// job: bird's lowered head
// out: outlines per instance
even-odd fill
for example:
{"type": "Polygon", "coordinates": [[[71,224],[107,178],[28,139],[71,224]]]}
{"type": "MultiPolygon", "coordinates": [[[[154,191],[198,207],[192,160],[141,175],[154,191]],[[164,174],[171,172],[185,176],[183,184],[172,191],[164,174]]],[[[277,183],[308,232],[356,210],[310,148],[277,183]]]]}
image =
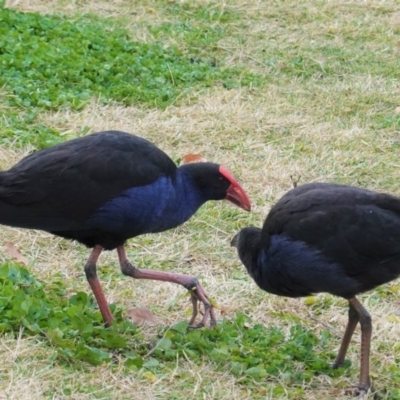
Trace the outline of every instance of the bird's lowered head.
{"type": "Polygon", "coordinates": [[[203,193],[207,200],[220,200],[225,199],[239,207],[247,211],[251,211],[251,203],[246,193],[242,187],[226,168],[217,164],[206,162],[200,162],[198,163],[191,163],[182,165],[177,169],[184,175],[188,176],[194,186],[199,192],[203,193]]]}
{"type": "Polygon", "coordinates": [[[236,247],[239,251],[241,247],[244,249],[254,247],[254,245],[259,245],[261,236],[261,229],[256,227],[247,227],[242,229],[232,238],[230,243],[232,247],[236,247]]]}
{"type": "Polygon", "coordinates": [[[247,227],[242,229],[232,238],[230,243],[232,247],[236,247],[238,252],[239,257],[251,276],[253,276],[253,270],[257,265],[257,260],[259,255],[261,240],[261,235],[262,229],[255,227],[247,227]]]}
{"type": "Polygon", "coordinates": [[[239,257],[247,268],[254,263],[253,258],[257,258],[260,250],[261,240],[261,229],[251,226],[249,226],[240,230],[231,240],[231,246],[236,247],[239,257]]]}

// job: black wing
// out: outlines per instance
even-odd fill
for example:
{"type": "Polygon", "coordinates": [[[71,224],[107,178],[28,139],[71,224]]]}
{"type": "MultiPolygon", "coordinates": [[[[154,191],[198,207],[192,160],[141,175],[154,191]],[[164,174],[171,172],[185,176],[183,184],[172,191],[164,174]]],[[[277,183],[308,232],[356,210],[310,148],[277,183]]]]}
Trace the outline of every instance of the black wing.
{"type": "Polygon", "coordinates": [[[373,269],[379,264],[396,269],[400,262],[400,199],[394,196],[349,186],[317,183],[301,186],[292,190],[280,199],[268,215],[263,227],[262,241],[266,242],[271,235],[283,234],[294,240],[302,241],[319,250],[330,259],[344,266],[349,275],[364,274],[366,270],[373,269]]]}
{"type": "Polygon", "coordinates": [[[106,202],[129,188],[150,184],[162,176],[174,176],[176,167],[172,160],[162,151],[145,139],[119,131],[107,131],[93,134],[66,142],[37,152],[23,159],[9,170],[0,173],[0,224],[53,231],[79,229],[82,223],[102,205],[106,202]]]}

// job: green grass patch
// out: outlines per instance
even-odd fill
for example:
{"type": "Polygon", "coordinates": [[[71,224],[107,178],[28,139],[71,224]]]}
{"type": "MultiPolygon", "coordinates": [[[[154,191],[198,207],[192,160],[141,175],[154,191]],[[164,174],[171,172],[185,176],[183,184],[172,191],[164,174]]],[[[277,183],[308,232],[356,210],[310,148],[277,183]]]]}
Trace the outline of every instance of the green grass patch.
{"type": "Polygon", "coordinates": [[[217,365],[222,370],[227,370],[237,378],[239,382],[244,383],[263,380],[274,377],[279,377],[289,384],[301,384],[309,381],[317,374],[323,373],[333,376],[341,376],[345,369],[332,370],[329,363],[334,357],[328,349],[332,337],[329,331],[323,331],[320,338],[298,324],[292,326],[288,335],[284,333],[281,328],[252,323],[250,319],[242,314],[238,314],[233,321],[223,320],[215,330],[187,330],[187,322],[181,322],[165,330],[162,339],[158,342],[153,354],[158,359],[174,360],[178,354],[184,355],[192,360],[208,359],[217,365]]]}
{"type": "MultiPolygon", "coordinates": [[[[199,277],[211,297],[222,305],[218,316],[227,315],[214,330],[190,331],[185,322],[161,329],[127,326],[121,309],[114,307],[115,326],[105,330],[89,287],[86,294],[69,294],[75,283],[53,276],[42,282],[16,267],[18,280],[0,265],[1,302],[0,315],[4,337],[3,387],[10,398],[21,398],[13,382],[45,388],[41,398],[63,397],[130,398],[146,398],[291,399],[337,399],[347,387],[357,384],[360,358],[359,326],[347,354],[355,365],[335,372],[329,369],[345,328],[347,307],[342,300],[329,296],[307,299],[301,305],[257,290],[228,244],[235,231],[249,224],[260,226],[272,204],[291,186],[290,176],[302,175],[299,184],[317,180],[351,184],[398,194],[399,106],[398,8],[394,2],[368,4],[353,2],[199,2],[158,0],[101,2],[51,2],[15,2],[13,7],[55,13],[65,10],[70,16],[27,14],[1,8],[0,29],[0,80],[7,95],[1,99],[0,144],[45,147],[68,138],[57,130],[58,124],[78,135],[87,131],[79,125],[101,126],[128,126],[132,132],[141,132],[175,157],[195,150],[231,169],[247,190],[254,206],[251,215],[225,206],[205,205],[193,221],[168,234],[137,238],[127,249],[138,266],[189,273],[199,277]],[[82,109],[92,97],[101,104],[117,101],[118,109],[93,106],[93,115],[70,113],[69,109],[82,109]],[[121,111],[120,104],[168,108],[164,111],[121,111]],[[257,90],[234,90],[227,94],[226,88],[255,85],[257,90]],[[12,25],[3,17],[7,12],[15,19],[12,25]],[[146,43],[135,42],[132,38],[145,38],[146,43]],[[235,313],[239,309],[252,319],[235,313]]],[[[384,399],[399,399],[399,371],[398,320],[394,302],[399,291],[395,283],[379,287],[361,300],[372,315],[375,335],[371,353],[371,378],[384,399]]],[[[190,315],[186,292],[170,297],[161,283],[153,282],[150,290],[134,285],[132,301],[139,300],[169,321],[177,315],[190,315]]],[[[119,281],[119,273],[106,266],[101,274],[118,285],[114,292],[130,298],[132,288],[119,281]]],[[[18,240],[33,241],[31,236],[6,230],[3,236],[18,234],[18,240]]],[[[47,246],[47,240],[39,237],[34,246],[47,246]]]]}
{"type": "Polygon", "coordinates": [[[224,66],[223,58],[213,52],[219,39],[228,33],[218,24],[210,27],[206,26],[207,21],[226,22],[238,16],[231,12],[213,9],[174,4],[180,19],[176,22],[161,23],[148,28],[158,40],[152,43],[144,43],[131,40],[129,33],[118,26],[118,21],[104,20],[90,14],[74,18],[61,15],[41,15],[37,13],[25,13],[0,6],[0,83],[9,94],[2,101],[9,108],[4,119],[0,121],[0,139],[1,143],[23,146],[29,144],[37,148],[43,148],[60,142],[64,139],[57,130],[37,122],[37,116],[40,110],[81,109],[93,98],[103,103],[116,102],[126,105],[137,105],[163,108],[189,96],[193,96],[203,89],[213,86],[229,89],[236,87],[262,84],[260,76],[247,72],[243,68],[224,66]],[[167,37],[174,38],[184,46],[164,45],[167,37]],[[201,18],[197,23],[193,18],[201,18]]]}
{"type": "Polygon", "coordinates": [[[142,368],[156,374],[164,373],[172,367],[178,356],[188,358],[192,361],[200,364],[206,360],[211,361],[218,369],[231,372],[242,383],[258,382],[268,378],[278,377],[288,383],[300,385],[311,380],[315,374],[326,373],[332,376],[340,376],[346,369],[332,370],[328,363],[334,356],[328,351],[331,334],[327,331],[322,331],[321,338],[297,324],[292,326],[288,336],[280,328],[258,324],[253,325],[250,319],[239,313],[233,321],[223,320],[215,330],[190,330],[186,321],[176,324],[170,328],[163,328],[152,346],[153,350],[149,352],[147,344],[143,342],[140,332],[135,325],[123,319],[121,310],[112,306],[115,319],[112,328],[103,328],[101,316],[92,298],[85,293],[79,292],[70,297],[66,295],[66,289],[62,280],[56,277],[50,282],[46,284],[36,279],[26,268],[7,263],[0,266],[0,332],[18,335],[22,326],[25,335],[40,335],[56,350],[56,358],[62,363],[67,360],[69,365],[82,361],[95,365],[112,362],[116,353],[121,357],[127,370],[142,368]]]}
{"type": "MultiPolygon", "coordinates": [[[[38,115],[36,111],[22,110],[15,107],[9,107],[0,120],[0,139],[1,143],[7,145],[15,147],[32,146],[39,149],[48,147],[64,141],[63,135],[57,130],[37,122],[37,117],[38,115]]],[[[80,132],[75,132],[76,135],[88,132],[87,127],[83,127],[80,132]]]]}
{"type": "MultiPolygon", "coordinates": [[[[168,21],[157,24],[146,24],[149,30],[157,41],[160,40],[178,44],[181,49],[194,58],[194,61],[198,62],[204,58],[213,65],[217,64],[219,58],[223,58],[225,52],[219,45],[219,41],[231,34],[231,25],[240,21],[241,14],[237,9],[211,3],[202,6],[187,2],[168,4],[168,7],[163,7],[162,2],[158,5],[163,8],[163,14],[167,16],[168,21]]],[[[252,77],[250,73],[248,77],[252,77]]]]}
{"type": "MultiPolygon", "coordinates": [[[[24,328],[24,333],[30,335],[40,335],[45,337],[50,345],[56,348],[58,357],[70,361],[83,360],[91,364],[96,365],[106,361],[111,361],[113,356],[112,352],[132,347],[132,341],[136,340],[136,326],[126,321],[121,321],[121,311],[112,307],[114,313],[118,322],[110,330],[103,327],[101,316],[96,310],[93,300],[89,299],[86,293],[80,292],[68,298],[62,279],[54,279],[47,286],[32,276],[27,269],[11,264],[2,264],[0,268],[0,283],[1,287],[0,304],[0,333],[14,332],[18,334],[20,327],[24,328]]],[[[127,361],[131,364],[136,362],[135,359],[127,361]]]]}
{"type": "Polygon", "coordinates": [[[132,41],[127,31],[110,22],[97,20],[89,16],[69,20],[60,15],[42,15],[35,13],[24,13],[0,7],[0,84],[4,85],[13,95],[8,99],[12,105],[31,108],[36,107],[55,110],[65,106],[75,109],[82,109],[93,95],[103,101],[116,101],[126,105],[137,103],[157,107],[166,107],[195,89],[199,89],[217,84],[227,87],[250,84],[252,75],[246,74],[247,80],[242,77],[243,71],[237,68],[225,68],[216,64],[193,59],[176,47],[165,47],[159,43],[144,43],[132,41]]]}
{"type": "Polygon", "coordinates": [[[226,4],[222,5],[218,3],[214,3],[210,2],[205,5],[201,5],[190,2],[177,2],[172,4],[168,2],[168,7],[164,7],[164,9],[171,17],[175,17],[178,15],[180,19],[191,19],[203,24],[211,25],[218,24],[226,24],[240,20],[241,16],[241,12],[236,8],[227,6],[226,4]]]}

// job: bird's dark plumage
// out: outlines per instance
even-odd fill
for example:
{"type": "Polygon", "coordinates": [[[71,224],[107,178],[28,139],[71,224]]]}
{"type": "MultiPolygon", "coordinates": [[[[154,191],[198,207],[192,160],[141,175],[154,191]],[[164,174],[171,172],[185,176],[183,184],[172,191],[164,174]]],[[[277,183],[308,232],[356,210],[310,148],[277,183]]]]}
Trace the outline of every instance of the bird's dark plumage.
{"type": "MultiPolygon", "coordinates": [[[[177,167],[165,153],[145,139],[120,131],[107,131],[81,137],[32,154],[22,160],[9,170],[0,172],[0,224],[24,228],[44,230],[59,236],[75,240],[95,249],[86,272],[93,289],[101,307],[106,308],[103,297],[95,272],[95,263],[102,249],[119,249],[120,262],[128,263],[121,247],[127,239],[146,233],[161,232],[175,227],[188,220],[206,201],[226,199],[247,210],[251,209],[246,193],[225,168],[213,163],[194,163],[177,167]]],[[[185,285],[187,280],[180,280],[153,271],[152,279],[173,280],[185,285]]],[[[130,268],[128,275],[135,277],[139,275],[130,268]]],[[[110,314],[104,318],[111,320],[110,314]]]]}
{"type": "MultiPolygon", "coordinates": [[[[239,256],[249,273],[261,289],[277,295],[291,297],[303,297],[314,293],[325,292],[349,299],[351,310],[356,301],[355,296],[397,278],[400,274],[400,198],[391,195],[349,186],[324,183],[313,183],[296,187],[283,196],[273,207],[266,218],[262,229],[253,227],[245,228],[239,232],[232,242],[238,249],[239,256]]],[[[360,379],[360,390],[370,387],[364,367],[360,379]]],[[[362,318],[359,314],[353,313],[352,324],[362,318]]],[[[340,354],[339,361],[343,362],[344,354],[340,354]]]]}
{"type": "Polygon", "coordinates": [[[190,164],[177,168],[171,159],[162,151],[145,139],[117,131],[111,131],[89,135],[31,154],[7,171],[0,172],[0,223],[11,226],[44,230],[57,235],[77,240],[91,247],[99,245],[107,249],[112,249],[124,243],[127,239],[144,233],[157,232],[172,228],[186,221],[205,201],[223,199],[230,184],[219,172],[219,166],[211,163],[190,164]]]}
{"type": "MultiPolygon", "coordinates": [[[[89,242],[91,226],[89,221],[102,206],[133,188],[142,188],[154,183],[162,177],[173,181],[177,168],[169,157],[155,146],[143,138],[116,131],[109,131],[90,135],[63,143],[34,153],[23,159],[9,170],[0,172],[0,223],[11,226],[45,230],[63,236],[63,232],[69,232],[72,238],[93,246],[80,236],[81,232],[86,231],[89,242]]],[[[106,243],[95,243],[101,245],[106,243]]]]}

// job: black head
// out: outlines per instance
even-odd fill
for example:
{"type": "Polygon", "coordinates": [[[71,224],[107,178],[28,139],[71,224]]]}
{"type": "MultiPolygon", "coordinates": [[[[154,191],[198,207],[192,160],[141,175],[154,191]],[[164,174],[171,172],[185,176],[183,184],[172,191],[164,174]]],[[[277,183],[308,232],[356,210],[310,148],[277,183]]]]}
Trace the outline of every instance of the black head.
{"type": "Polygon", "coordinates": [[[217,164],[205,162],[198,163],[192,163],[183,165],[179,167],[180,172],[185,175],[189,176],[192,184],[198,191],[202,193],[207,200],[220,200],[225,199],[231,202],[237,206],[247,211],[250,211],[251,205],[247,195],[243,188],[229,172],[226,168],[217,164]]]}
{"type": "Polygon", "coordinates": [[[231,241],[231,246],[237,247],[238,254],[240,259],[245,266],[248,271],[252,276],[251,270],[256,267],[261,245],[261,235],[262,229],[255,227],[246,227],[241,230],[233,237],[231,241]]]}
{"type": "Polygon", "coordinates": [[[231,246],[235,247],[239,250],[240,248],[247,249],[253,248],[255,245],[260,246],[261,232],[262,232],[261,228],[253,227],[247,227],[242,229],[232,238],[231,242],[231,246]]]}

